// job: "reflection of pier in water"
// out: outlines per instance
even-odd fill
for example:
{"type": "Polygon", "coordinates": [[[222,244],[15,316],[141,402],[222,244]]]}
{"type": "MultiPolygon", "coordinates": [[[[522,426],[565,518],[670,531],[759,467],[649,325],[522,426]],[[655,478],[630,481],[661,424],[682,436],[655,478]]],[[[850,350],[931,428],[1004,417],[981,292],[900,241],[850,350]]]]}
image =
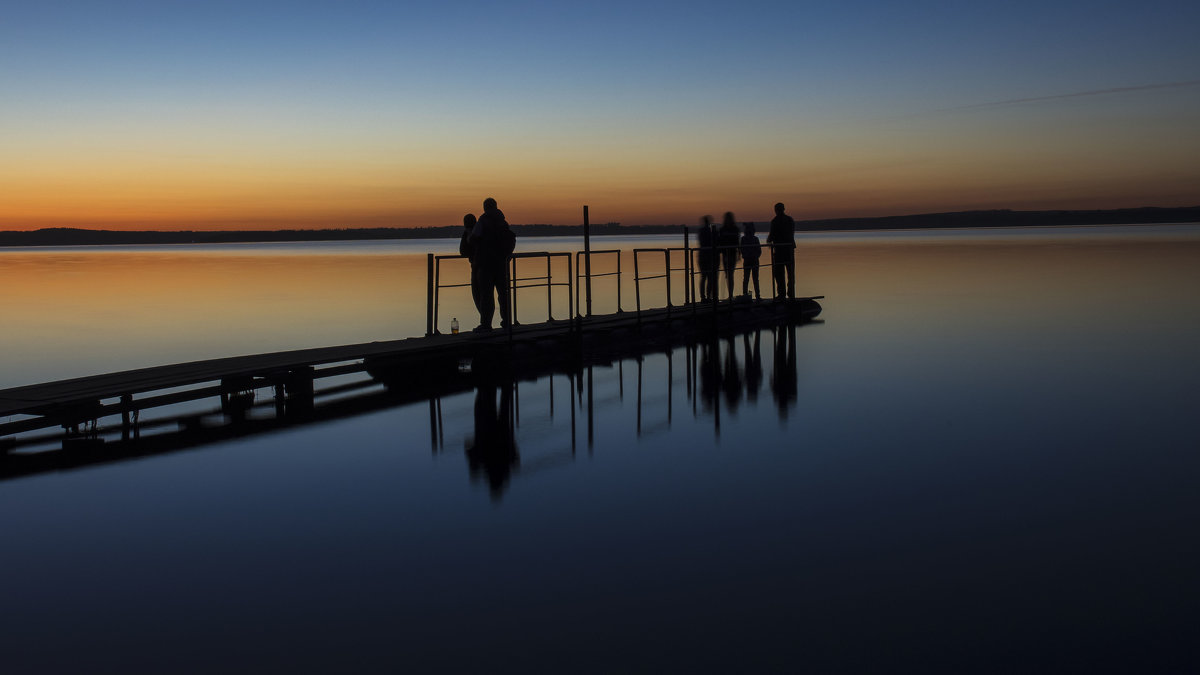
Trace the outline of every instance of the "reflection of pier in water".
{"type": "Polygon", "coordinates": [[[155,416],[124,415],[105,425],[102,419],[58,433],[26,433],[10,439],[8,451],[0,456],[0,479],[8,479],[200,448],[225,441],[358,416],[428,400],[431,444],[435,453],[463,447],[472,475],[486,478],[494,497],[500,495],[515,472],[525,473],[571,460],[582,442],[591,451],[595,444],[597,410],[625,404],[627,369],[636,372],[636,429],[638,437],[666,433],[682,407],[696,417],[711,415],[715,433],[720,433],[722,409],[735,413],[742,398],[755,401],[764,381],[762,350],[767,339],[774,354],[770,388],[783,416],[796,398],[795,330],[804,320],[788,319],[744,326],[638,334],[641,339],[585,341],[570,359],[547,360],[536,348],[513,347],[495,352],[484,352],[414,389],[410,363],[399,366],[372,360],[338,366],[339,372],[323,381],[328,385],[290,388],[281,383],[219,394],[219,406],[203,403],[215,394],[207,388],[172,393],[155,416]],[[563,413],[560,401],[556,410],[556,382],[569,393],[569,439],[562,439],[560,456],[521,461],[519,445],[522,393],[528,383],[544,383],[548,389],[549,417],[563,413]],[[447,428],[443,400],[474,393],[473,430],[460,444],[446,445],[447,428]],[[604,372],[615,372],[615,393],[596,395],[597,382],[605,384],[604,372]],[[677,385],[683,385],[686,408],[676,401],[677,385]],[[648,362],[662,358],[661,368],[648,367],[648,362]],[[679,367],[684,370],[682,382],[676,382],[679,367]]]}

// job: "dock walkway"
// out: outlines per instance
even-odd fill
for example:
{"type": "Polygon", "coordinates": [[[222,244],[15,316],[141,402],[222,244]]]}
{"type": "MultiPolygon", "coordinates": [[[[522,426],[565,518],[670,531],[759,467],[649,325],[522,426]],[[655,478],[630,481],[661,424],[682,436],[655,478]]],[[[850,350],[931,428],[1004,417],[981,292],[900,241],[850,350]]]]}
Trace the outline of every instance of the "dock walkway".
{"type": "MultiPolygon", "coordinates": [[[[230,397],[252,389],[275,386],[277,398],[312,398],[314,379],[363,370],[371,362],[413,367],[416,373],[429,373],[431,365],[455,365],[482,352],[502,350],[530,344],[553,345],[560,352],[584,341],[615,332],[691,328],[706,322],[751,322],[791,315],[809,320],[822,310],[814,297],[793,300],[686,305],[513,326],[512,331],[500,330],[482,333],[438,334],[404,339],[239,356],[144,368],[11,388],[0,391],[0,418],[11,418],[0,423],[0,449],[6,437],[25,432],[61,426],[67,429],[111,415],[120,415],[127,421],[140,410],[212,396],[220,397],[223,403],[230,397]]],[[[554,351],[545,351],[544,358],[554,358],[554,351]]]]}

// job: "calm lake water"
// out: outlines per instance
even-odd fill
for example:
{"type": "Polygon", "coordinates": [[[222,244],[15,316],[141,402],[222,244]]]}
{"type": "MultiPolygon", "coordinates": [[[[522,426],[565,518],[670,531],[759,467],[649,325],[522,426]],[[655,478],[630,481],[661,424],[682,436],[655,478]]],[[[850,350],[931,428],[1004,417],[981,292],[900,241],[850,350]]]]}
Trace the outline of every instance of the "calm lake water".
{"type": "MultiPolygon", "coordinates": [[[[1200,225],[801,235],[797,294],[826,296],[821,321],[793,328],[769,328],[534,381],[401,404],[361,405],[329,421],[210,443],[182,452],[0,481],[0,648],[3,672],[616,672],[1098,672],[1194,672],[1200,461],[1200,225]]],[[[453,253],[455,241],[0,250],[1,387],[207,357],[397,338],[425,332],[425,252],[453,253]]],[[[473,325],[469,296],[449,288],[439,324],[473,325]]],[[[601,239],[596,248],[628,249],[679,244],[676,237],[601,239]]],[[[521,321],[545,318],[545,293],[520,295],[521,321]]],[[[525,239],[517,250],[577,250],[578,239],[525,239]]],[[[613,278],[596,282],[596,312],[616,309],[613,278]]],[[[643,298],[661,306],[664,288],[647,285],[643,298]]],[[[555,293],[553,312],[566,317],[565,291],[555,293]]],[[[632,308],[633,286],[626,279],[621,304],[632,308]]]]}

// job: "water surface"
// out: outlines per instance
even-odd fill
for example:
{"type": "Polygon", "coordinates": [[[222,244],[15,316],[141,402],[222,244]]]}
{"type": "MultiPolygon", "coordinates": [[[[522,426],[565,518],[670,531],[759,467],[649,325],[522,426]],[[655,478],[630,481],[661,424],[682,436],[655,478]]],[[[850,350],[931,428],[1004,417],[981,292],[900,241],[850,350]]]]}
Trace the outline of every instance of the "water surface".
{"type": "MultiPolygon", "coordinates": [[[[1200,227],[832,234],[801,237],[799,292],[827,296],[821,323],[752,331],[508,387],[464,392],[133,461],[0,482],[6,671],[401,670],[471,671],[592,670],[1187,672],[1193,668],[1194,526],[1198,518],[1200,333],[1200,227]]],[[[208,356],[399,337],[424,331],[424,248],[408,243],[4,252],[4,316],[22,318],[1,338],[8,384],[208,356]]],[[[520,251],[547,248],[543,242],[522,241],[520,251]]]]}

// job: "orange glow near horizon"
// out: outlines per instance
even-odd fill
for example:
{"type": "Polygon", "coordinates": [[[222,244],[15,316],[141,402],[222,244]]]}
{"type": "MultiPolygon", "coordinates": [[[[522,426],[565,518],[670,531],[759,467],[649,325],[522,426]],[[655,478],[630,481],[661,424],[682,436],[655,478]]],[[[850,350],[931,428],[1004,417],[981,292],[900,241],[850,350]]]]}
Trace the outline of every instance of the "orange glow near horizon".
{"type": "Polygon", "coordinates": [[[699,148],[680,136],[644,146],[566,147],[544,144],[476,153],[465,140],[442,147],[404,148],[402,143],[282,149],[272,142],[201,149],[192,144],[155,150],[109,149],[79,160],[63,147],[49,148],[34,161],[0,160],[0,230],[29,230],[50,227],[132,230],[214,230],[440,226],[459,224],[464,213],[479,211],[482,198],[495,195],[512,224],[578,224],[582,205],[589,204],[593,221],[630,224],[693,224],[700,215],[732,211],[742,220],[770,220],[772,203],[783,201],[797,220],[985,209],[1088,209],[1200,205],[1200,170],[1192,160],[1192,142],[1129,135],[1098,146],[1089,130],[1057,136],[1043,130],[1011,143],[1018,129],[990,138],[971,125],[922,123],[876,128],[869,134],[832,126],[828,137],[809,132],[788,137],[785,129],[773,129],[781,140],[750,135],[699,148]]]}

